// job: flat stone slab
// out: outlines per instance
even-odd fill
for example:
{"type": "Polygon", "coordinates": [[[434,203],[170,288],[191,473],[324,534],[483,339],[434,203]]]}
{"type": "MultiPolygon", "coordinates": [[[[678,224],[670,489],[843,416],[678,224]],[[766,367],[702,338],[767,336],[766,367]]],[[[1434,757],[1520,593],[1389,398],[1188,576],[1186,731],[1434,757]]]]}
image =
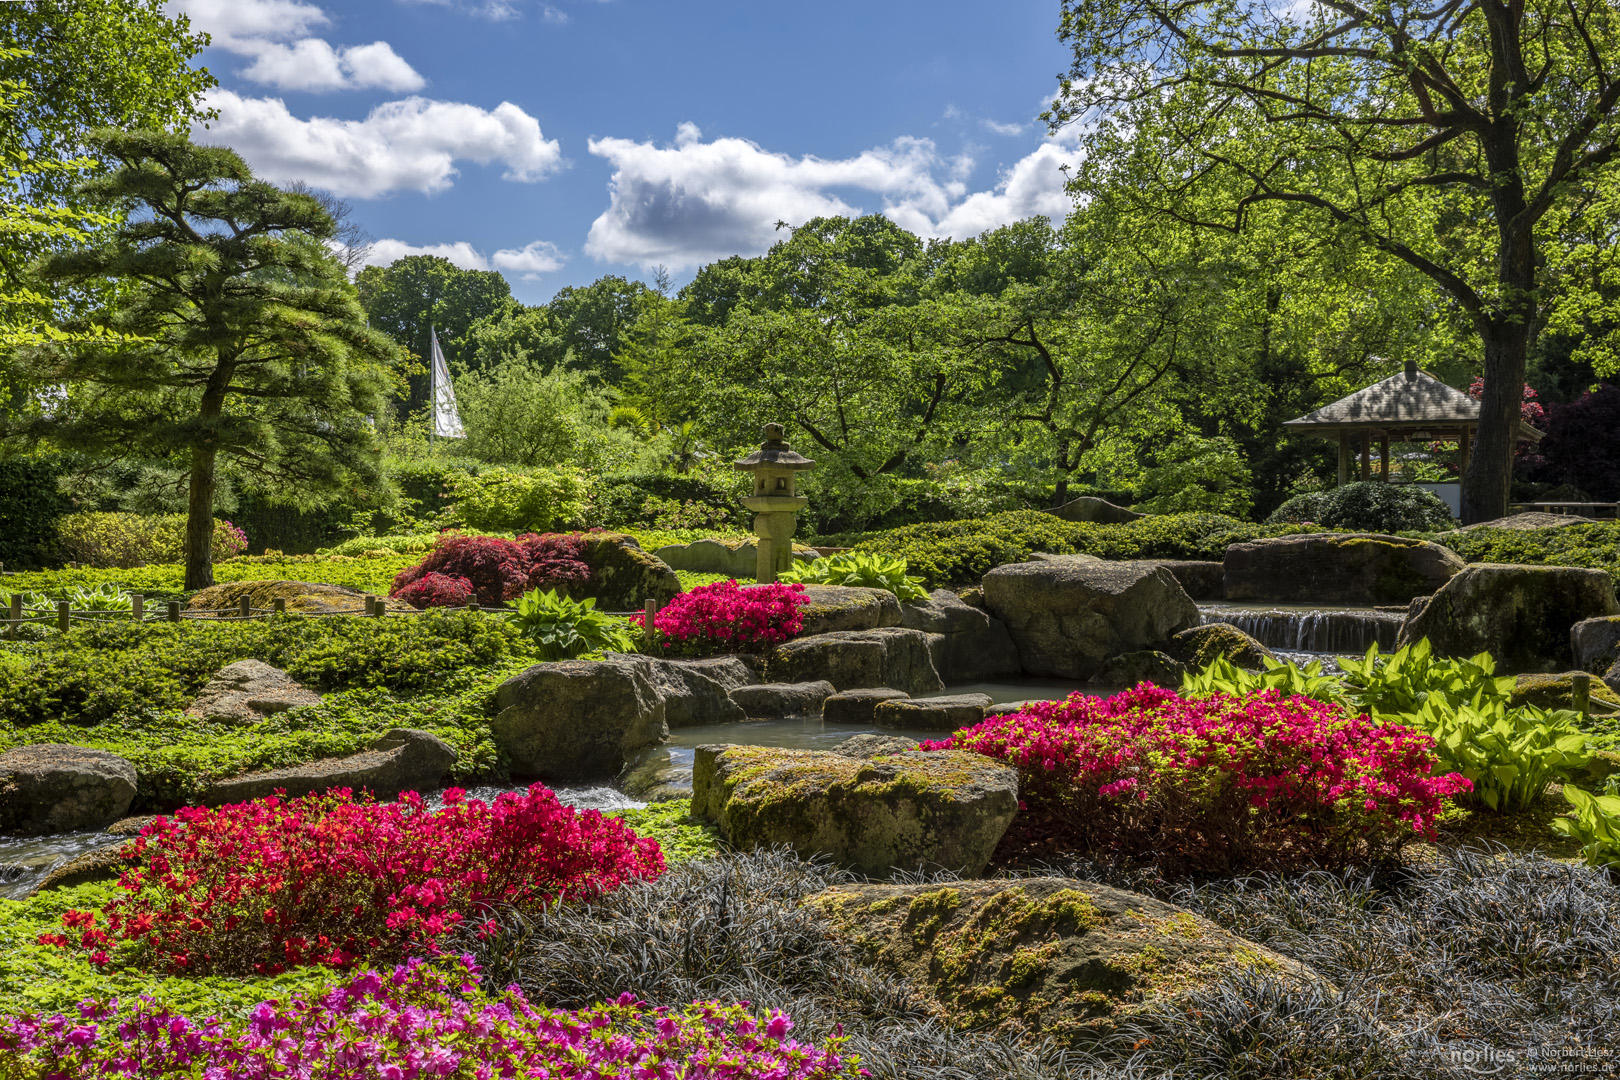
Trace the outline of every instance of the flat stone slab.
{"type": "Polygon", "coordinates": [[[837,692],[825,699],[822,704],[822,717],[825,722],[870,725],[874,722],[874,712],[880,703],[909,698],[910,694],[889,688],[867,688],[837,692]]]}
{"type": "Polygon", "coordinates": [[[185,713],[215,722],[241,725],[250,724],[296,707],[318,704],[323,700],[319,694],[302,686],[286,672],[258,659],[245,659],[228,665],[215,674],[185,713]]]}
{"type": "Polygon", "coordinates": [[[130,761],[105,751],[59,743],[46,743],[15,748],[0,755],[0,833],[34,835],[100,829],[125,816],[137,791],[137,771],[130,761]]]}
{"type": "Polygon", "coordinates": [[[405,790],[430,791],[440,786],[442,778],[458,758],[456,751],[436,735],[419,729],[392,729],[374,743],[371,749],[354,755],[298,766],[248,774],[212,784],[197,801],[198,805],[215,806],[261,799],[283,788],[291,798],[339,788],[367,789],[379,798],[393,798],[405,790]]]}
{"type": "Polygon", "coordinates": [[[830,752],[850,757],[868,760],[878,757],[917,750],[920,744],[915,740],[898,736],[892,736],[864,733],[846,739],[830,748],[830,752]]]}
{"type": "Polygon", "coordinates": [[[877,706],[874,717],[875,724],[880,727],[919,730],[954,730],[980,722],[993,701],[987,694],[969,694],[886,701],[877,706]]]}
{"type": "Polygon", "coordinates": [[[819,715],[826,699],[836,691],[830,682],[819,680],[795,683],[771,683],[739,687],[731,691],[731,699],[749,719],[759,719],[819,715]]]}

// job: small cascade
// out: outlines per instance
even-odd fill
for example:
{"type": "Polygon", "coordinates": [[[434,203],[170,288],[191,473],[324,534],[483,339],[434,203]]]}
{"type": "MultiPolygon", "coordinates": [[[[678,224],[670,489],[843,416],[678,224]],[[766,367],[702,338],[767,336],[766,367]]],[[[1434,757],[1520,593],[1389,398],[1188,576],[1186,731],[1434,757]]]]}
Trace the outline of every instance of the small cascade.
{"type": "Polygon", "coordinates": [[[1348,655],[1362,654],[1375,643],[1383,651],[1393,651],[1404,617],[1404,613],[1367,608],[1326,609],[1252,608],[1208,605],[1199,607],[1202,624],[1228,623],[1247,633],[1269,648],[1297,652],[1348,655]]]}

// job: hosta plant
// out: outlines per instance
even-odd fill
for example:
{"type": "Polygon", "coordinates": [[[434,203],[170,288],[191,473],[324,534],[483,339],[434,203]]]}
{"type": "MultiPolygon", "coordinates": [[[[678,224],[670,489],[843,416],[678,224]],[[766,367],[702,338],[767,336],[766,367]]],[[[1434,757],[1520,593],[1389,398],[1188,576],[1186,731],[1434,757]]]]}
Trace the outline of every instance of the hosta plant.
{"type": "Polygon", "coordinates": [[[1362,658],[1340,658],[1339,662],[1349,694],[1358,706],[1373,715],[1415,712],[1428,701],[1453,706],[1468,704],[1484,709],[1509,704],[1515,681],[1513,677],[1495,677],[1495,660],[1486,652],[1467,659],[1447,659],[1434,656],[1427,638],[1384,656],[1374,644],[1362,658]]]}
{"type": "Polygon", "coordinates": [[[103,912],[69,910],[62,917],[63,932],[41,936],[41,943],[85,950],[94,964],[123,958],[149,970],[195,974],[273,974],[306,964],[341,968],[435,953],[445,936],[486,919],[496,904],[527,911],[560,901],[588,900],[635,878],[655,878],[665,867],[658,843],[593,810],[575,811],[538,783],[522,794],[507,791],[488,804],[449,788],[437,813],[414,791],[387,805],[356,797],[345,789],[295,799],[271,798],[214,808],[186,808],[146,825],[125,856],[131,863],[118,882],[127,895],[109,903],[103,912]]]}
{"type": "Polygon", "coordinates": [[[634,652],[636,647],[629,620],[595,610],[595,598],[575,600],[554,592],[535,589],[520,598],[513,624],[534,643],[542,661],[551,661],[574,658],[588,653],[607,652],[634,652]]]}
{"type": "Polygon", "coordinates": [[[780,574],[780,581],[808,584],[847,586],[886,589],[902,601],[925,600],[929,595],[920,578],[907,577],[907,562],[900,557],[864,552],[846,552],[796,565],[780,574]]]}
{"type": "Polygon", "coordinates": [[[1035,703],[1018,712],[991,717],[925,749],[966,749],[1009,762],[1019,770],[1019,793],[1024,807],[1054,826],[1053,841],[1093,855],[1145,858],[1196,871],[1217,872],[1384,860],[1418,836],[1430,835],[1449,798],[1470,788],[1465,777],[1437,773],[1434,740],[1405,726],[1378,723],[1326,703],[1267,690],[1240,697],[1221,694],[1191,700],[1146,683],[1105,700],[1076,693],[1064,701],[1035,703]]]}
{"type": "Polygon", "coordinates": [[[1571,816],[1556,818],[1552,824],[1556,832],[1582,843],[1581,853],[1589,865],[1620,871],[1620,794],[1614,793],[1595,795],[1571,784],[1564,784],[1563,795],[1571,807],[1571,816]]]}
{"type": "Polygon", "coordinates": [[[1435,737],[1440,767],[1466,776],[1473,784],[1472,797],[1493,811],[1508,812],[1529,808],[1543,795],[1550,783],[1567,781],[1583,772],[1591,762],[1590,735],[1574,726],[1574,712],[1548,712],[1531,707],[1508,709],[1498,703],[1481,707],[1472,704],[1452,706],[1430,699],[1415,712],[1393,717],[1435,737]]]}
{"type": "Polygon", "coordinates": [[[328,1080],[526,1077],[718,1080],[833,1080],[860,1075],[857,1060],[843,1056],[841,1037],[818,1046],[791,1039],[793,1022],[785,1013],[710,1002],[656,1009],[625,992],[615,1002],[565,1011],[529,1001],[515,985],[494,996],[478,991],[478,970],[469,956],[438,967],[414,959],[390,972],[360,973],[318,997],[264,1001],[244,1020],[194,1019],[144,998],[131,1001],[83,1002],[74,1015],[0,1017],[0,1076],[22,1080],[90,1080],[137,1077],[147,1080],[240,1080],[295,1077],[328,1080]]]}

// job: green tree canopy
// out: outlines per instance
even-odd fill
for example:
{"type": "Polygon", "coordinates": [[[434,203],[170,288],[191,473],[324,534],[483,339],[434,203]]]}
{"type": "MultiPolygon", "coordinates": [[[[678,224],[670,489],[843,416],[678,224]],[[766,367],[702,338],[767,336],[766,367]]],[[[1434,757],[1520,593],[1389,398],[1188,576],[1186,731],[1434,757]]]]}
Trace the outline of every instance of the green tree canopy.
{"type": "Polygon", "coordinates": [[[106,457],[182,458],[189,466],[186,588],[212,585],[212,509],[222,460],[248,479],[294,503],[310,504],[334,493],[353,493],[379,481],[374,438],[366,417],[380,408],[387,366],[397,361],[397,350],[383,334],[369,330],[345,271],[322,243],[335,231],[332,220],[315,199],[256,180],[240,157],[228,149],[195,146],[179,134],[102,130],[90,146],[119,167],[82,183],[75,196],[92,205],[134,209],[124,222],[91,244],[46,258],[40,277],[67,289],[110,279],[119,286],[118,303],[62,328],[76,335],[99,329],[106,337],[42,345],[23,352],[35,385],[61,387],[61,397],[41,414],[13,426],[12,434],[106,457]]]}

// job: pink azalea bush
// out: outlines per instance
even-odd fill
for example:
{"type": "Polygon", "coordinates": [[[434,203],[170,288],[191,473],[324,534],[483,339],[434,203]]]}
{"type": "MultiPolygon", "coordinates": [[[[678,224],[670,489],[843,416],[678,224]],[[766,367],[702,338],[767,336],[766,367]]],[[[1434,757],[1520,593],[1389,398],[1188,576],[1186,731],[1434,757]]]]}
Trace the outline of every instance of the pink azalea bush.
{"type": "Polygon", "coordinates": [[[108,904],[104,914],[73,910],[62,915],[63,933],[42,935],[45,944],[86,949],[94,963],[108,963],[115,949],[146,969],[199,974],[270,974],[312,963],[336,968],[435,953],[441,940],[467,924],[480,925],[494,903],[532,910],[557,900],[589,900],[634,878],[653,879],[666,867],[660,845],[595,810],[578,811],[560,803],[552,792],[536,783],[524,794],[505,792],[488,804],[449,788],[437,813],[412,791],[390,805],[354,797],[347,789],[294,799],[274,797],[216,808],[187,808],[144,827],[127,857],[133,862],[118,883],[128,894],[108,904]]]}
{"type": "Polygon", "coordinates": [[[325,1080],[424,1080],[428,1078],[565,1077],[583,1080],[826,1080],[863,1075],[855,1059],[842,1056],[842,1038],[819,1047],[791,1039],[792,1020],[778,1011],[758,1017],[742,1006],[699,1003],[679,1009],[652,1008],[627,993],[612,1003],[569,1012],[530,1003],[515,986],[498,995],[481,994],[472,958],[462,957],[445,972],[415,959],[386,974],[365,971],[313,1000],[268,1001],[257,1006],[246,1021],[192,1020],[143,998],[132,1004],[83,1002],[75,1016],[0,1018],[0,1075],[56,1080],[108,1078],[242,1080],[301,1077],[325,1080]]]}
{"type": "MultiPolygon", "coordinates": [[[[654,617],[654,630],[664,650],[678,655],[705,656],[730,652],[758,652],[791,639],[803,627],[803,608],[808,602],[803,584],[777,584],[742,587],[734,580],[700,586],[679,594],[654,617]]],[[[644,617],[637,615],[630,620],[640,627],[644,617]]]]}
{"type": "Polygon", "coordinates": [[[1036,703],[1019,712],[990,717],[924,749],[967,749],[1008,762],[1019,769],[1021,800],[1042,840],[1101,855],[1147,858],[1193,870],[1221,872],[1384,859],[1418,836],[1431,836],[1449,797],[1472,787],[1457,773],[1436,776],[1435,740],[1410,728],[1348,714],[1338,706],[1268,691],[1245,697],[1214,695],[1193,701],[1146,683],[1104,700],[1076,693],[1064,701],[1036,703]]]}
{"type": "Polygon", "coordinates": [[[498,606],[533,589],[562,589],[587,584],[593,576],[590,567],[584,560],[585,538],[572,534],[526,535],[513,540],[497,537],[444,534],[422,562],[397,574],[390,594],[421,608],[467,602],[453,599],[462,591],[448,582],[427,583],[431,577],[463,581],[483,606],[498,606]]]}

